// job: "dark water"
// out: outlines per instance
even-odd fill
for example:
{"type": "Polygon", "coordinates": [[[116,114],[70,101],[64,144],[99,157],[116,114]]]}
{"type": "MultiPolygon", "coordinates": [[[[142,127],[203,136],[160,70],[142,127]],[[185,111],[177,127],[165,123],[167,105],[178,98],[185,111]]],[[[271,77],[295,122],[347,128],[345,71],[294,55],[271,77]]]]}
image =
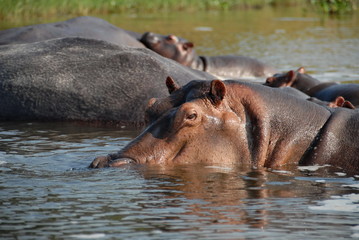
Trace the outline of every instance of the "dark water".
{"type": "MultiPolygon", "coordinates": [[[[0,122],[0,239],[352,239],[359,238],[359,176],[347,176],[343,172],[325,167],[291,167],[280,171],[268,169],[253,169],[246,166],[219,166],[187,165],[174,168],[146,167],[115,169],[89,170],[87,166],[95,156],[116,152],[138,134],[138,130],[94,127],[68,123],[22,123],[0,122]]],[[[359,58],[359,33],[358,14],[340,19],[322,18],[309,12],[305,13],[300,9],[266,9],[258,11],[196,14],[189,15],[179,14],[160,16],[136,16],[132,15],[112,16],[100,16],[123,28],[140,32],[149,31],[177,34],[195,42],[199,53],[211,55],[226,54],[239,54],[256,57],[284,71],[304,66],[314,75],[323,81],[328,80],[348,81],[359,80],[358,68],[359,58]]],[[[18,23],[7,23],[3,26],[14,26],[18,23]]],[[[38,23],[44,20],[34,19],[38,23]]]]}

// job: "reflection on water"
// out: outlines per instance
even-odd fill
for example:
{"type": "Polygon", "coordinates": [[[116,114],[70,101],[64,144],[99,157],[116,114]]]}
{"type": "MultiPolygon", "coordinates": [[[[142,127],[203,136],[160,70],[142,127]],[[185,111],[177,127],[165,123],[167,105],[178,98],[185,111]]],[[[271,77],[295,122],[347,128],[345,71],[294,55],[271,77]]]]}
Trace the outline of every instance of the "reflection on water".
{"type": "MultiPolygon", "coordinates": [[[[146,167],[92,170],[86,168],[95,156],[116,152],[137,135],[138,131],[125,129],[103,128],[66,123],[16,123],[2,122],[0,128],[0,239],[339,239],[359,237],[359,197],[358,176],[350,177],[329,167],[289,167],[283,170],[253,169],[247,166],[208,166],[200,165],[180,166],[176,168],[146,167]]],[[[143,16],[100,16],[120,27],[138,32],[151,31],[165,34],[173,33],[194,41],[198,52],[205,55],[238,54],[255,57],[272,64],[281,70],[297,69],[300,65],[307,67],[310,72],[321,80],[335,80],[344,81],[359,80],[357,68],[359,60],[358,49],[359,45],[358,14],[342,19],[325,19],[299,9],[268,9],[221,13],[203,13],[188,15],[178,13],[162,16],[147,15],[143,16]]],[[[2,28],[11,27],[11,23],[0,23],[2,28]]]]}
{"type": "Polygon", "coordinates": [[[136,135],[137,131],[90,127],[66,123],[0,123],[0,190],[0,234],[3,239],[142,239],[271,239],[318,239],[345,238],[358,235],[359,212],[358,195],[359,197],[358,176],[350,177],[326,167],[289,167],[283,170],[253,169],[247,166],[220,166],[186,165],[173,168],[154,166],[131,167],[116,169],[89,170],[86,167],[95,156],[117,151],[136,135]]]}

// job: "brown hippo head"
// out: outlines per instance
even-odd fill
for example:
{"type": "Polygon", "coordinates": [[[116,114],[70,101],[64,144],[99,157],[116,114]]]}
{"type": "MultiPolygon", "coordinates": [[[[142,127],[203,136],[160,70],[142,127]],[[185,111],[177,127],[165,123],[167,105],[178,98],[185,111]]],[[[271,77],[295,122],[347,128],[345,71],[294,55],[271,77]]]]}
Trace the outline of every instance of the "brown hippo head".
{"type": "Polygon", "coordinates": [[[213,163],[222,164],[231,163],[242,158],[247,162],[249,158],[249,152],[247,148],[238,148],[235,143],[239,141],[246,142],[245,125],[240,118],[232,111],[224,97],[226,93],[226,88],[222,82],[218,80],[211,81],[209,90],[203,98],[197,98],[170,109],[149,126],[145,131],[119,153],[120,159],[108,163],[112,166],[120,165],[125,161],[127,164],[130,158],[134,162],[142,164],[162,164],[164,165],[178,163],[195,163],[199,162],[213,164],[213,163]]]}
{"type": "Polygon", "coordinates": [[[305,73],[305,68],[301,67],[295,71],[291,70],[285,73],[282,73],[276,74],[271,77],[267,78],[265,83],[264,84],[264,85],[272,87],[292,87],[297,89],[311,96],[312,96],[312,91],[327,87],[327,85],[331,85],[334,83],[328,83],[322,84],[320,81],[305,73]],[[320,88],[317,88],[319,84],[320,88]]]}
{"type": "Polygon", "coordinates": [[[252,83],[236,81],[193,81],[180,88],[168,77],[167,86],[171,93],[169,97],[150,101],[149,111],[152,115],[150,125],[137,137],[119,152],[105,157],[97,157],[89,167],[119,166],[128,163],[168,165],[199,162],[207,164],[250,164],[257,166],[274,167],[289,163],[298,163],[300,159],[330,115],[327,109],[305,100],[292,97],[280,90],[252,83]]]}
{"type": "Polygon", "coordinates": [[[182,38],[180,38],[174,35],[168,35],[168,36],[157,34],[150,32],[146,32],[140,40],[146,47],[163,56],[171,59],[176,61],[185,66],[190,66],[196,57],[194,49],[194,44],[182,38]]]}
{"type": "Polygon", "coordinates": [[[305,69],[302,67],[301,67],[295,71],[293,70],[291,70],[285,73],[279,73],[275,74],[271,77],[268,77],[264,85],[272,87],[292,87],[296,82],[298,78],[298,73],[303,74],[305,73],[305,69]]]}

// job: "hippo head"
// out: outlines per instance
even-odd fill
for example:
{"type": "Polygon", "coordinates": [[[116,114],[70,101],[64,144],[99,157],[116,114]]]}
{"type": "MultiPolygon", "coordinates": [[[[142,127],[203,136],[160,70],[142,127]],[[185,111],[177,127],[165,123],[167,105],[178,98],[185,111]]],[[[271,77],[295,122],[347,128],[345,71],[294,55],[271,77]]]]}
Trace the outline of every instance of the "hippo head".
{"type": "Polygon", "coordinates": [[[339,96],[334,99],[334,100],[330,102],[321,100],[314,97],[311,97],[307,99],[307,100],[318,104],[323,106],[327,106],[333,108],[341,107],[343,108],[354,109],[356,108],[351,102],[347,100],[344,97],[340,96],[339,96]]]}
{"type": "Polygon", "coordinates": [[[118,166],[129,163],[148,164],[162,164],[164,165],[197,162],[212,164],[218,163],[225,164],[231,164],[235,162],[240,162],[239,157],[248,160],[248,148],[238,148],[235,143],[240,141],[246,144],[246,137],[245,130],[246,126],[238,116],[232,110],[229,106],[226,97],[226,86],[221,80],[214,80],[210,82],[196,81],[188,84],[203,85],[204,91],[190,92],[187,85],[182,90],[178,89],[170,95],[175,96],[164,100],[169,100],[166,104],[160,108],[163,113],[155,120],[136,138],[114,156],[96,158],[90,167],[118,166]]]}
{"type": "Polygon", "coordinates": [[[305,69],[302,67],[299,68],[299,69],[295,71],[291,70],[285,73],[281,73],[275,74],[271,77],[268,77],[264,85],[272,87],[290,87],[294,85],[297,80],[298,73],[303,74],[305,73],[305,69]]]}
{"type": "Polygon", "coordinates": [[[194,49],[194,44],[184,39],[178,37],[174,35],[170,35],[166,36],[150,32],[146,32],[140,40],[146,47],[163,56],[171,59],[176,61],[185,66],[190,66],[194,60],[196,56],[194,49]]]}

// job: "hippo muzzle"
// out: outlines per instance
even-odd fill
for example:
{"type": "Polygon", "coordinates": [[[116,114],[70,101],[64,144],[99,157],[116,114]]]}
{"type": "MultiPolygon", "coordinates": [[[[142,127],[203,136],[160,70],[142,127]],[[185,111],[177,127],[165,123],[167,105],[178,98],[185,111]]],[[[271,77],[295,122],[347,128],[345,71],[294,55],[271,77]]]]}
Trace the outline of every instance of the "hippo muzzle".
{"type": "Polygon", "coordinates": [[[106,155],[108,156],[102,156],[98,157],[95,159],[93,161],[90,165],[89,168],[94,168],[113,167],[120,167],[126,165],[132,164],[136,164],[137,163],[134,159],[125,157],[123,157],[115,159],[111,159],[111,155],[106,155]]]}

